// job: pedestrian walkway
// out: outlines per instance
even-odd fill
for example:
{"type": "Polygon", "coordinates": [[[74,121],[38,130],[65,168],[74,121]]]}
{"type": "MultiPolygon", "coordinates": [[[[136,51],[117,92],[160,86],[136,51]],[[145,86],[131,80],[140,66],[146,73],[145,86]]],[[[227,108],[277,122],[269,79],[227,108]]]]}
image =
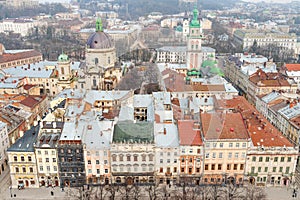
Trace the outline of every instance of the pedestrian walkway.
{"type": "Polygon", "coordinates": [[[11,200],[36,200],[49,200],[53,199],[57,200],[61,200],[65,199],[66,193],[60,190],[62,189],[58,187],[53,188],[49,187],[50,188],[35,188],[37,189],[29,188],[31,189],[27,188],[22,190],[14,189],[16,188],[10,189],[8,188],[5,192],[5,194],[1,197],[0,195],[0,200],[3,196],[4,198],[4,200],[10,199],[11,200]]]}

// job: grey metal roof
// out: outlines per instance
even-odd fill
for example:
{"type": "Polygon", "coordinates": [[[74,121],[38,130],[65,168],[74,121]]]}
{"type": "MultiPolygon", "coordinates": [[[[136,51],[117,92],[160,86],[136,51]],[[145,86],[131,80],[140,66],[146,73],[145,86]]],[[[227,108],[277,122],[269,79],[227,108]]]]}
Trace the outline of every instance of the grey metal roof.
{"type": "Polygon", "coordinates": [[[28,130],[24,133],[24,135],[15,142],[7,151],[10,152],[34,152],[34,145],[36,141],[38,134],[40,126],[39,123],[37,126],[33,126],[28,130]]]}

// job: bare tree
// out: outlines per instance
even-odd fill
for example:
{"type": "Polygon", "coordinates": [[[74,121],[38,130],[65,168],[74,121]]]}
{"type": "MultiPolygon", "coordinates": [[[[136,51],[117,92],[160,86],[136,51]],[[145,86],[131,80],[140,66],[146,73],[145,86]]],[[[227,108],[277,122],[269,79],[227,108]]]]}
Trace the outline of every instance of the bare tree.
{"type": "Polygon", "coordinates": [[[141,187],[137,184],[135,184],[132,189],[132,196],[134,200],[139,200],[141,197],[141,187]]]}
{"type": "Polygon", "coordinates": [[[254,186],[255,185],[247,185],[249,186],[245,187],[245,195],[244,199],[247,200],[262,200],[266,199],[266,194],[264,190],[262,188],[254,186]]]}
{"type": "Polygon", "coordinates": [[[157,200],[159,197],[159,193],[160,193],[159,189],[159,185],[157,184],[152,185],[146,186],[145,190],[148,194],[149,199],[152,200],[157,200]]]}
{"type": "Polygon", "coordinates": [[[224,194],[224,196],[223,194],[225,200],[238,200],[242,199],[244,195],[243,194],[243,188],[235,187],[237,186],[231,183],[229,183],[224,187],[223,187],[221,192],[224,194]]]}
{"type": "Polygon", "coordinates": [[[98,185],[93,188],[94,190],[92,192],[92,200],[94,196],[94,199],[100,200],[104,200],[106,196],[108,191],[106,189],[106,185],[102,184],[100,184],[98,185]]]}
{"type": "Polygon", "coordinates": [[[122,195],[122,199],[125,200],[129,200],[131,199],[131,195],[133,186],[131,185],[126,184],[121,187],[120,188],[120,194],[122,195]]]}

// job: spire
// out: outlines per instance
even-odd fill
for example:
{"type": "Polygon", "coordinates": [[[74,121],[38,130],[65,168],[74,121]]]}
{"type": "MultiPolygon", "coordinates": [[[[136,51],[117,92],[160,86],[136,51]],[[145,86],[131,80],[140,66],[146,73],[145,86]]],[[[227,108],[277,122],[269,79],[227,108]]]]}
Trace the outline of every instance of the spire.
{"type": "Polygon", "coordinates": [[[96,21],[96,32],[102,32],[103,31],[102,20],[98,18],[96,21]]]}
{"type": "Polygon", "coordinates": [[[200,29],[200,23],[198,19],[199,11],[197,9],[196,4],[193,10],[193,18],[190,24],[190,26],[195,27],[199,27],[200,29]]]}

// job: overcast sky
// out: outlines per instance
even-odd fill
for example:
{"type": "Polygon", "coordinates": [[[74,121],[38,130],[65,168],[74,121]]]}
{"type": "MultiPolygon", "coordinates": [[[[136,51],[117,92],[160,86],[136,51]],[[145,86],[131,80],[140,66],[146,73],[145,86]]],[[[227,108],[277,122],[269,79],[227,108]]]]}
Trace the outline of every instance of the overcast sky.
{"type": "Polygon", "coordinates": [[[254,2],[260,2],[264,1],[270,3],[270,2],[275,3],[289,3],[293,1],[300,1],[300,0],[242,0],[244,1],[256,3],[254,2]]]}

